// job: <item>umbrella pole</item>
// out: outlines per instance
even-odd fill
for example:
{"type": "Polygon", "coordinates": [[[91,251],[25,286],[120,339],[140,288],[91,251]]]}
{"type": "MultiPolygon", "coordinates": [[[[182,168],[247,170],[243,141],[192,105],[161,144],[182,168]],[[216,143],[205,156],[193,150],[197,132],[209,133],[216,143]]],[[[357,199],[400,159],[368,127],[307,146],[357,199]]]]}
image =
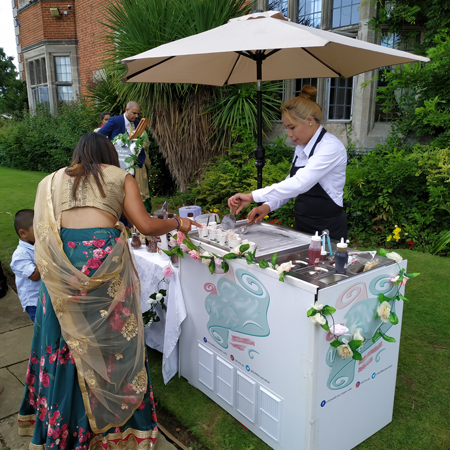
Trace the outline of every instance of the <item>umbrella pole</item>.
{"type": "Polygon", "coordinates": [[[254,151],[255,157],[255,165],[257,169],[257,187],[258,189],[262,188],[262,171],[265,164],[265,151],[262,145],[262,93],[261,89],[262,69],[262,59],[258,58],[256,61],[257,65],[257,146],[254,151]]]}

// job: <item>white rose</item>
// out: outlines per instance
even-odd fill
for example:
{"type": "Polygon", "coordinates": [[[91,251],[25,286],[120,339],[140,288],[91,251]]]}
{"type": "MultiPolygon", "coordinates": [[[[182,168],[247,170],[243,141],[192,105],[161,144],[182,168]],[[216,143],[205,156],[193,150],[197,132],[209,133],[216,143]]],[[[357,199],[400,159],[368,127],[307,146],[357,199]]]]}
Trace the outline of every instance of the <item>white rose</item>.
{"type": "Polygon", "coordinates": [[[292,261],[289,261],[275,267],[277,271],[278,275],[280,275],[284,272],[289,272],[293,266],[292,261]]]}
{"type": "Polygon", "coordinates": [[[322,304],[317,304],[313,305],[313,308],[317,311],[321,311],[323,309],[324,305],[322,304]]]}
{"type": "Polygon", "coordinates": [[[353,335],[353,340],[359,340],[364,341],[365,339],[363,335],[361,333],[362,328],[357,328],[353,335]]]}
{"type": "MultiPolygon", "coordinates": [[[[210,259],[206,258],[202,258],[202,263],[209,266],[210,262],[210,259]]],[[[208,252],[206,251],[202,253],[201,256],[211,257],[212,255],[208,252]]]]}
{"type": "Polygon", "coordinates": [[[383,323],[388,323],[391,321],[389,320],[391,308],[390,304],[386,301],[384,301],[379,305],[377,309],[377,313],[383,323]]]}
{"type": "Polygon", "coordinates": [[[402,261],[403,260],[402,256],[395,252],[390,252],[385,255],[388,258],[393,260],[398,263],[402,261]]]}
{"type": "Polygon", "coordinates": [[[158,302],[162,300],[163,299],[163,295],[160,293],[159,292],[156,296],[156,301],[158,301],[158,302]]]}
{"type": "Polygon", "coordinates": [[[232,249],[231,248],[231,252],[237,254],[235,255],[239,255],[240,253],[240,247],[239,245],[237,246],[232,249]]]}
{"type": "Polygon", "coordinates": [[[322,314],[318,313],[313,316],[310,316],[309,318],[312,323],[316,324],[323,325],[326,323],[326,319],[325,318],[322,314]]]}
{"type": "Polygon", "coordinates": [[[336,336],[342,336],[346,334],[349,330],[348,328],[341,324],[337,324],[330,327],[330,332],[336,336]]]}
{"type": "Polygon", "coordinates": [[[344,344],[338,347],[337,348],[337,354],[345,359],[352,358],[353,354],[353,353],[348,344],[344,344]]]}

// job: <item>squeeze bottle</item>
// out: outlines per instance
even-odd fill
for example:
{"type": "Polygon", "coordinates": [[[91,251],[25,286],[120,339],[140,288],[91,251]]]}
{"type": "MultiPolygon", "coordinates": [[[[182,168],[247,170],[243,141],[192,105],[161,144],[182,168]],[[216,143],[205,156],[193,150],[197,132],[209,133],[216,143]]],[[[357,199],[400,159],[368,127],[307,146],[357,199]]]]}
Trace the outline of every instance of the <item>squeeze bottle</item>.
{"type": "Polygon", "coordinates": [[[309,265],[316,265],[319,263],[321,255],[321,239],[319,235],[318,237],[318,233],[316,230],[316,234],[311,238],[311,242],[309,248],[309,265]]]}
{"type": "Polygon", "coordinates": [[[347,243],[344,242],[344,238],[341,238],[341,242],[337,244],[337,250],[335,254],[335,265],[336,273],[341,274],[345,274],[348,261],[348,252],[347,243]]]}

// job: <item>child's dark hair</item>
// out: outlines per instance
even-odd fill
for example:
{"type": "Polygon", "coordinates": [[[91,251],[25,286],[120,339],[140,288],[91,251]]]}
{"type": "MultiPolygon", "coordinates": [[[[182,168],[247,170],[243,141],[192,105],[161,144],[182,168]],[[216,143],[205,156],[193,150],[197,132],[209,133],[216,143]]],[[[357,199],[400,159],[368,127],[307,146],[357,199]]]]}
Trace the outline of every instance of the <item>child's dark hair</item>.
{"type": "Polygon", "coordinates": [[[34,209],[22,209],[16,213],[14,220],[14,224],[15,230],[18,236],[19,236],[19,230],[21,229],[27,231],[33,226],[34,213],[34,209]]]}
{"type": "Polygon", "coordinates": [[[108,115],[110,116],[112,115],[108,112],[102,112],[100,116],[100,121],[103,121],[104,117],[108,115]]]}

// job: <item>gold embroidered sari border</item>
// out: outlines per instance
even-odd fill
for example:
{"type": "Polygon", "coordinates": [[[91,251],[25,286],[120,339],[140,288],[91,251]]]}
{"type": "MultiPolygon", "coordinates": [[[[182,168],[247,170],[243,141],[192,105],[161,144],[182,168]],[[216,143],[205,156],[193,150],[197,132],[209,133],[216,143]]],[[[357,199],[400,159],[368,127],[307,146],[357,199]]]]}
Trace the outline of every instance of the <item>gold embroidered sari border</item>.
{"type": "Polygon", "coordinates": [[[131,450],[142,450],[154,447],[153,441],[156,441],[158,435],[158,431],[157,429],[145,431],[129,428],[123,432],[117,433],[111,433],[105,436],[98,435],[92,439],[89,445],[89,450],[103,449],[106,443],[108,449],[113,450],[120,450],[124,449],[131,450]]]}

